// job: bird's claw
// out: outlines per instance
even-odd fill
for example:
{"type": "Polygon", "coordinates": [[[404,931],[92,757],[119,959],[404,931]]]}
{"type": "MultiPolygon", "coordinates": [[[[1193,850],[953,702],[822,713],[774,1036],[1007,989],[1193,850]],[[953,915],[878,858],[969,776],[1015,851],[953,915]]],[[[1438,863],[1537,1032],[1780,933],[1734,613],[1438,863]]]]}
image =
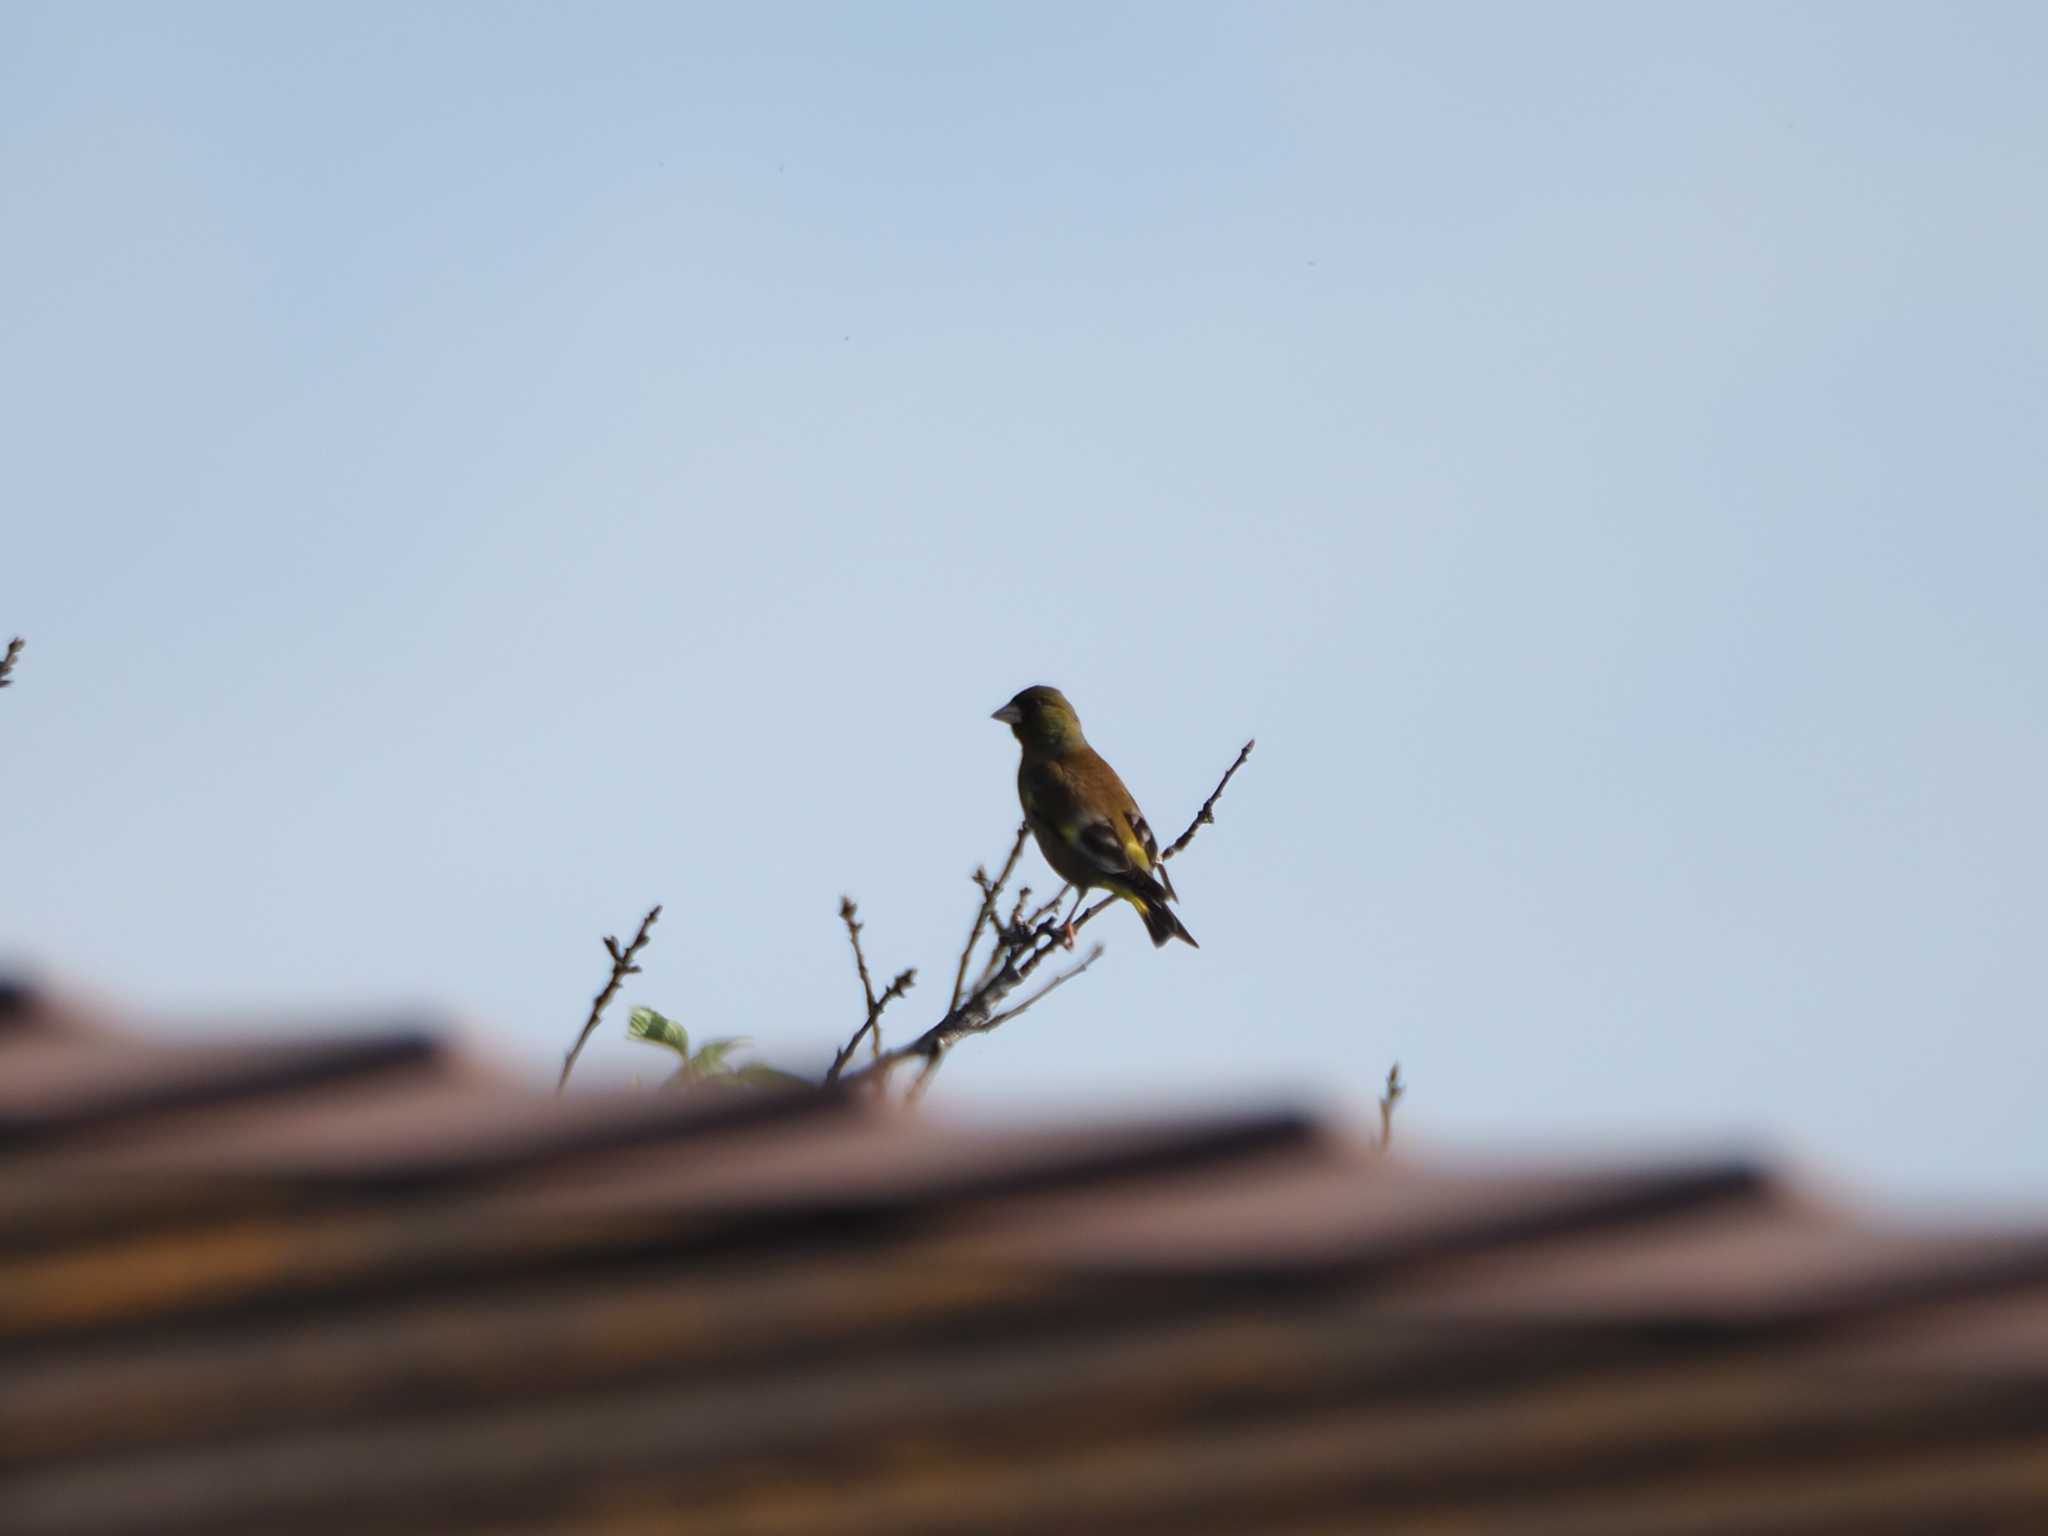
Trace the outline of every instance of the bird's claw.
{"type": "Polygon", "coordinates": [[[1074,924],[1070,919],[1061,930],[1061,942],[1064,948],[1071,951],[1077,947],[1077,936],[1074,924]]]}

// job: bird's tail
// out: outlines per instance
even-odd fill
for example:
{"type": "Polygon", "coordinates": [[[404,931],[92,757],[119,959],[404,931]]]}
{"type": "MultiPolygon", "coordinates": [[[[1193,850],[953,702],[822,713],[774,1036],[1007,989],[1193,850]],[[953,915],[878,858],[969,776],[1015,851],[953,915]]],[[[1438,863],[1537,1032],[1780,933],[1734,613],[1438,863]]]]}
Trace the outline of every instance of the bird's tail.
{"type": "Polygon", "coordinates": [[[1200,947],[1178,917],[1164,901],[1145,904],[1141,909],[1148,932],[1156,948],[1164,946],[1170,938],[1178,938],[1192,947],[1200,947]]]}
{"type": "Polygon", "coordinates": [[[1157,882],[1148,879],[1142,888],[1130,890],[1121,889],[1117,891],[1139,911],[1155,947],[1163,947],[1171,938],[1179,938],[1192,947],[1201,947],[1168,905],[1165,892],[1157,882]]]}

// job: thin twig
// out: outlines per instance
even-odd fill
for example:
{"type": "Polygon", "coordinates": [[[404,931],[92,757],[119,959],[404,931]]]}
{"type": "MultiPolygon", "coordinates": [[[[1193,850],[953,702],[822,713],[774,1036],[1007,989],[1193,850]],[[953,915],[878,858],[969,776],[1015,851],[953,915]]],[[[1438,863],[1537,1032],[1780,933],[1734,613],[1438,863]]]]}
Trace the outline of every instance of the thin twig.
{"type": "Polygon", "coordinates": [[[15,665],[17,656],[25,646],[25,639],[16,636],[8,643],[3,656],[0,656],[0,689],[11,685],[11,673],[15,665]]]}
{"type": "Polygon", "coordinates": [[[1033,912],[1028,926],[1035,929],[1049,920],[1052,915],[1065,901],[1072,889],[1071,884],[1063,884],[1049,899],[1033,912]]]}
{"type": "Polygon", "coordinates": [[[944,1052],[937,1052],[928,1057],[907,1091],[905,1098],[906,1104],[915,1104],[920,1101],[944,1058],[944,1052]]]}
{"type": "MultiPolygon", "coordinates": [[[[913,967],[900,973],[876,1000],[868,1016],[837,1054],[824,1079],[827,1084],[836,1081],[864,1038],[872,1032],[879,1041],[878,1020],[888,1004],[904,995],[914,983],[916,973],[913,967]]],[[[871,1066],[879,1066],[886,1056],[878,1047],[871,1055],[871,1066]]]]}
{"type": "Polygon", "coordinates": [[[886,1006],[887,996],[879,1002],[874,993],[859,936],[864,926],[856,921],[856,906],[850,897],[842,896],[841,915],[847,927],[867,1010],[863,1028],[871,1042],[871,1055],[878,1058],[883,1047],[879,1021],[881,1009],[886,1006]]]}
{"type": "Polygon", "coordinates": [[[1018,929],[1032,892],[1030,886],[1019,886],[1009,920],[997,934],[999,941],[1003,934],[1012,933],[1018,929]]]}
{"type": "Polygon", "coordinates": [[[824,1079],[828,1084],[837,1080],[863,1039],[872,1036],[875,1043],[871,1055],[871,1065],[879,1065],[883,1055],[880,1045],[879,1022],[882,1013],[891,1001],[901,997],[914,984],[916,973],[914,967],[901,972],[878,997],[874,992],[859,936],[864,926],[856,920],[857,906],[850,897],[843,897],[840,915],[847,928],[866,1005],[866,1014],[862,1023],[837,1054],[824,1079]]]}
{"type": "Polygon", "coordinates": [[[1213,809],[1231,779],[1248,758],[1256,744],[1254,739],[1246,742],[1235,760],[1226,771],[1183,834],[1161,854],[1161,859],[1170,859],[1182,851],[1191,841],[1200,827],[1214,823],[1213,809]]]}
{"type": "Polygon", "coordinates": [[[948,1010],[958,1007],[965,984],[967,970],[984,926],[990,921],[1001,892],[1016,868],[1029,834],[1029,822],[1022,822],[1019,826],[1011,849],[998,875],[993,882],[988,881],[985,870],[977,868],[974,878],[983,891],[983,899],[979,907],[967,941],[960,955],[948,1010]]]}
{"type": "Polygon", "coordinates": [[[1089,969],[1105,952],[1104,946],[1098,942],[1079,963],[1060,973],[1021,1003],[991,1017],[980,1027],[982,1031],[990,1030],[1022,1014],[1065,983],[1089,969]]]}
{"type": "Polygon", "coordinates": [[[1387,1074],[1385,1088],[1378,1102],[1379,1106],[1381,1130],[1379,1148],[1384,1152],[1390,1144],[1394,1109],[1406,1091],[1406,1086],[1401,1079],[1399,1062],[1395,1061],[1387,1074]]]}
{"type": "Polygon", "coordinates": [[[856,920],[857,906],[850,897],[843,896],[840,914],[849,934],[849,938],[864,996],[864,1001],[868,1016],[872,1017],[876,1010],[876,999],[859,937],[863,926],[856,920]]]}
{"type": "Polygon", "coordinates": [[[590,1013],[575,1043],[566,1054],[558,1083],[558,1094],[564,1091],[573,1066],[598,1024],[603,1011],[615,995],[626,976],[640,973],[641,968],[633,962],[636,955],[649,941],[651,928],[661,914],[662,906],[657,903],[644,917],[633,941],[622,950],[615,936],[606,935],[603,943],[612,960],[612,970],[606,985],[594,998],[590,1013]]]}
{"type": "MultiPolygon", "coordinates": [[[[1007,929],[994,932],[994,940],[989,955],[972,986],[969,996],[991,983],[1007,959],[1013,959],[1037,938],[1049,933],[1058,933],[1062,930],[1045,926],[1050,915],[1060,907],[1074,888],[1064,882],[1053,897],[1039,907],[1020,925],[1017,912],[1007,929]]],[[[1024,904],[1020,901],[1018,907],[1019,914],[1024,904]]]]}
{"type": "MultiPolygon", "coordinates": [[[[1017,942],[998,946],[992,975],[969,993],[962,1003],[911,1043],[885,1051],[877,1061],[854,1075],[860,1077],[916,1055],[930,1060],[964,1035],[986,1032],[1000,1004],[1027,979],[1048,956],[1063,947],[1060,937],[1036,931],[1017,942]]],[[[1100,904],[1076,919],[1077,930],[1100,910],[1100,904]]]]}

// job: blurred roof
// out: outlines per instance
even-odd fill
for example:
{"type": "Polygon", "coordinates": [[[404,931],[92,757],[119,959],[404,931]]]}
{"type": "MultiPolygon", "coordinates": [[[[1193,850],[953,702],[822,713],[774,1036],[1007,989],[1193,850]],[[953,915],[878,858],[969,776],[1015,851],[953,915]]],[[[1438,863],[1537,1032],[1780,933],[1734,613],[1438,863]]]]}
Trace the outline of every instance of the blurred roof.
{"type": "Polygon", "coordinates": [[[971,1130],[834,1091],[790,1095],[544,1094],[503,1079],[417,1028],[286,1031],[238,1045],[165,1043],[18,990],[0,989],[0,1519],[9,1533],[636,1532],[1849,1532],[2048,1529],[2048,1231],[1905,1229],[1837,1209],[1743,1163],[1591,1167],[1417,1166],[1299,1116],[1196,1117],[1005,1131],[971,1130]]]}

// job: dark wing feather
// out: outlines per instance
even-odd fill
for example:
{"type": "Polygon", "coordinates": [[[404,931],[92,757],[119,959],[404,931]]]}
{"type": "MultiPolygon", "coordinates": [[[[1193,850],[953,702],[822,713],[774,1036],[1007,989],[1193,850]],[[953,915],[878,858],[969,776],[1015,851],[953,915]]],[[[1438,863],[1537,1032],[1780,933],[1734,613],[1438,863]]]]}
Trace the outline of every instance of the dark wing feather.
{"type": "Polygon", "coordinates": [[[1079,850],[1106,873],[1116,875],[1132,873],[1133,863],[1119,833],[1109,820],[1093,820],[1083,826],[1076,841],[1079,850]]]}
{"type": "Polygon", "coordinates": [[[1178,898],[1159,853],[1156,837],[1143,815],[1133,802],[1129,807],[1127,813],[1133,831],[1144,849],[1150,872],[1157,878],[1169,899],[1174,900],[1178,898]]]}

